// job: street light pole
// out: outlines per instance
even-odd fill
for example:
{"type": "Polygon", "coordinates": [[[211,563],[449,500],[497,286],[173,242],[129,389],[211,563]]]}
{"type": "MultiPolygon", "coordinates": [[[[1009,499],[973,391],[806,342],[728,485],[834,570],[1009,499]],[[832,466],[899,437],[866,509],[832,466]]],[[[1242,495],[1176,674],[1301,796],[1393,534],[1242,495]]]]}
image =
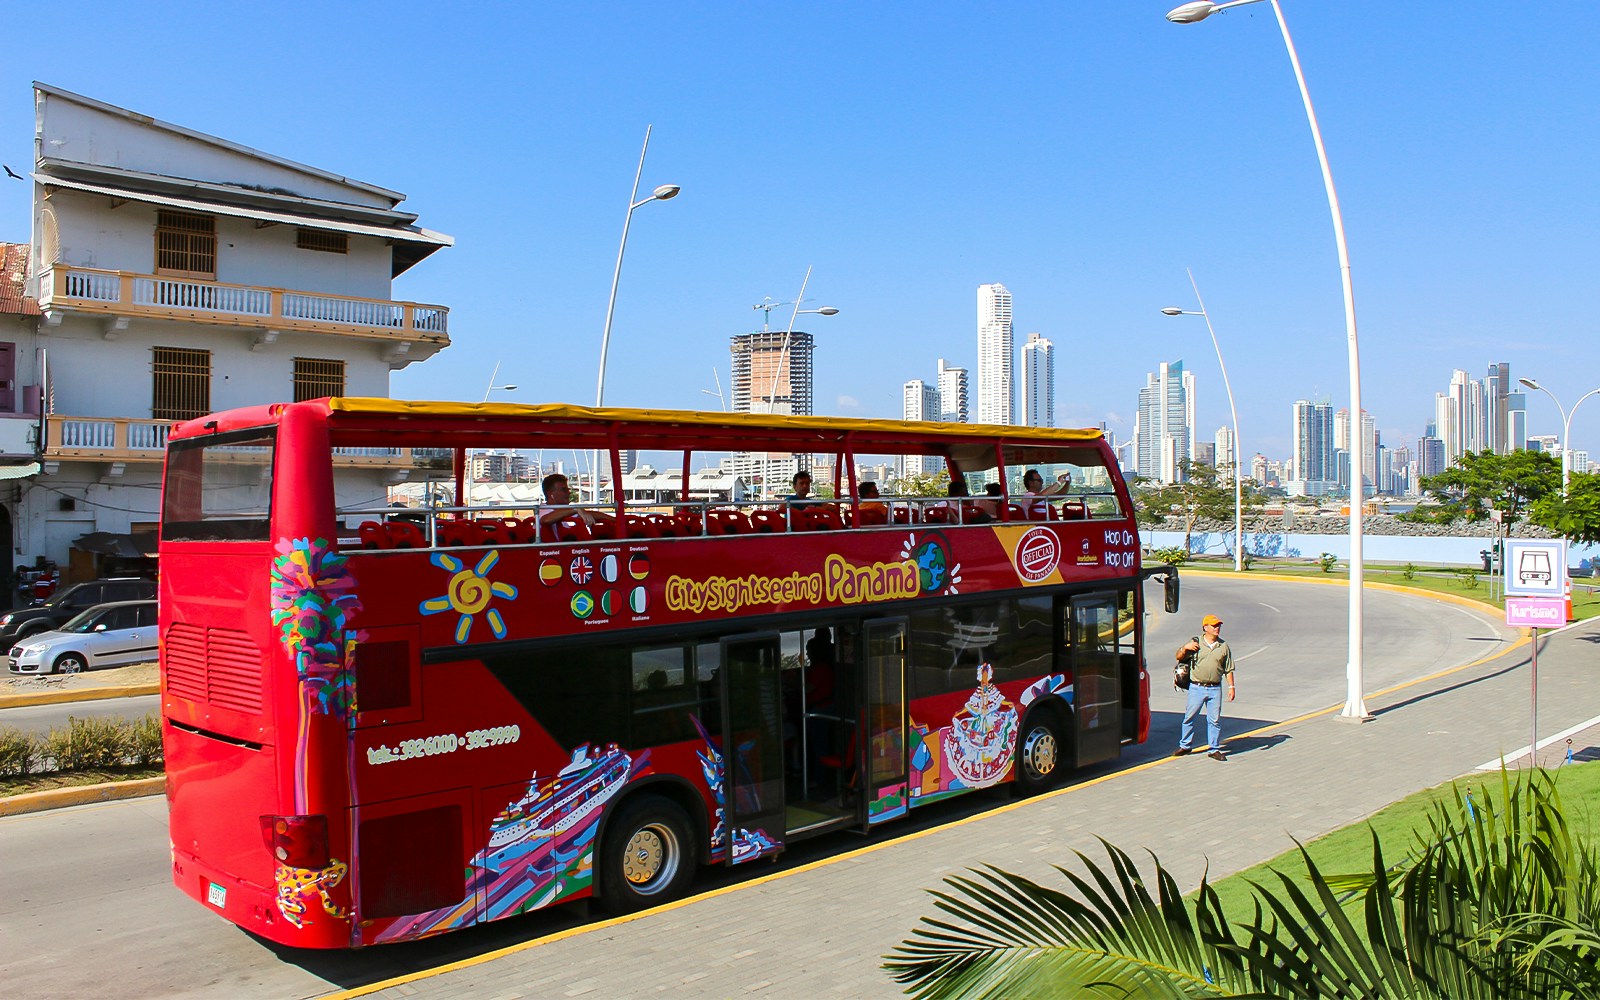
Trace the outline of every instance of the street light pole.
{"type": "Polygon", "coordinates": [[[1244,572],[1242,541],[1242,473],[1240,459],[1240,442],[1237,412],[1226,367],[1218,341],[1191,270],[1186,269],[1200,306],[1199,312],[1188,311],[1175,307],[1162,308],[1161,312],[1168,316],[1197,315],[1202,317],[1210,334],[1219,364],[1230,409],[1233,427],[1232,470],[1234,475],[1235,495],[1235,572],[1244,572]]]}
{"type": "Polygon", "coordinates": [[[1525,387],[1546,393],[1556,405],[1563,421],[1562,441],[1562,491],[1564,495],[1568,492],[1571,460],[1570,430],[1572,418],[1583,401],[1593,395],[1600,394],[1600,388],[1591,390],[1578,399],[1570,411],[1566,410],[1552,391],[1548,388],[1541,385],[1534,379],[1520,377],[1519,382],[1525,387]]]}
{"type": "MultiPolygon", "coordinates": [[[[809,265],[799,294],[793,303],[794,309],[782,340],[778,362],[774,369],[767,397],[768,415],[775,415],[777,385],[784,370],[796,318],[802,314],[816,314],[824,316],[838,315],[840,309],[828,305],[817,309],[800,309],[813,267],[809,265]]],[[[770,458],[770,451],[763,460],[763,488],[771,498],[772,492],[770,458]]],[[[773,303],[769,298],[753,307],[763,311],[768,318],[772,309],[787,303],[773,303]]],[[[789,387],[792,416],[793,392],[793,382],[791,378],[789,387]]],[[[763,333],[769,332],[769,325],[764,318],[763,333]]]]}
{"type": "MultiPolygon", "coordinates": [[[[630,194],[609,297],[601,344],[598,369],[596,403],[597,409],[603,405],[604,389],[609,341],[620,276],[633,210],[652,201],[665,201],[677,196],[681,190],[678,185],[664,184],[655,188],[650,196],[638,200],[637,194],[653,125],[648,125],[635,178],[630,194]]],[[[591,472],[593,480],[594,502],[600,503],[600,484],[599,453],[598,449],[593,452],[593,468],[591,472]]]]}
{"type": "MultiPolygon", "coordinates": [[[[1301,94],[1323,178],[1332,219],[1341,278],[1346,325],[1352,421],[1359,430],[1361,419],[1359,357],[1352,277],[1341,211],[1318,123],[1296,51],[1278,0],[1267,0],[1274,11],[1301,94]]],[[[1347,686],[1347,699],[1339,717],[1354,721],[1368,721],[1372,717],[1364,704],[1363,653],[1363,521],[1365,493],[1363,447],[1350,448],[1351,490],[1349,541],[1351,552],[1350,559],[1347,686]]],[[[1173,23],[1194,23],[1218,11],[1259,2],[1263,0],[1236,0],[1220,4],[1197,0],[1173,8],[1166,16],[1173,23]]]]}

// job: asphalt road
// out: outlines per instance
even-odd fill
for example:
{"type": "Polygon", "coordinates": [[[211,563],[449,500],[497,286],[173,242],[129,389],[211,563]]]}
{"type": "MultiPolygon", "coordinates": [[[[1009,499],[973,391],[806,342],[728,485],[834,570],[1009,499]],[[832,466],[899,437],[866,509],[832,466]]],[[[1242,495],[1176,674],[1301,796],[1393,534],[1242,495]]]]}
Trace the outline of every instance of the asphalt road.
{"type": "Polygon", "coordinates": [[[14,727],[30,733],[44,733],[67,725],[69,717],[82,718],[123,718],[131,721],[159,711],[159,695],[144,695],[135,697],[117,698],[49,705],[20,707],[0,709],[0,727],[14,727]]]}
{"type": "MultiPolygon", "coordinates": [[[[534,914],[428,941],[343,953],[298,953],[265,943],[212,916],[169,884],[165,799],[153,797],[0,819],[0,977],[8,997],[111,995],[122,997],[313,997],[484,952],[585,922],[583,905],[534,914]]],[[[1183,610],[1172,619],[1156,611],[1149,628],[1154,720],[1150,742],[1127,750],[1119,764],[1087,773],[1088,778],[1168,754],[1175,742],[1183,701],[1164,681],[1169,652],[1197,631],[1202,614],[1217,613],[1238,660],[1238,701],[1225,706],[1224,732],[1242,732],[1345,701],[1344,646],[1347,595],[1344,587],[1216,579],[1195,573],[1185,578],[1183,610]]],[[[1464,609],[1399,594],[1372,591],[1366,595],[1367,687],[1369,691],[1490,655],[1514,639],[1513,633],[1464,609]]],[[[1009,801],[1000,791],[976,794],[923,812],[922,825],[945,823],[1009,801]]],[[[800,865],[861,846],[861,837],[846,834],[806,842],[784,856],[781,866],[800,865]]],[[[739,879],[726,871],[707,874],[701,885],[727,884],[739,879]]],[[[903,835],[917,827],[899,824],[888,836],[903,835]]],[[[1159,588],[1151,588],[1152,606],[1160,608],[1159,588]]]]}

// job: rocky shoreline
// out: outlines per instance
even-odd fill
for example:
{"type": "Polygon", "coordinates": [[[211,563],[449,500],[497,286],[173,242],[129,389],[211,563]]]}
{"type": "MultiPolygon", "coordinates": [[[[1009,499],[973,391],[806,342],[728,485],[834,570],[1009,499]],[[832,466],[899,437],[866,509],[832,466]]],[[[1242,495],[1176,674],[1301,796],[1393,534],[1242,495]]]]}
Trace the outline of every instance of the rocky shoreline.
{"type": "MultiPolygon", "coordinates": [[[[1420,523],[1402,520],[1393,514],[1366,515],[1362,521],[1363,533],[1374,535],[1429,537],[1473,537],[1494,538],[1498,533],[1520,538],[1555,538],[1559,535],[1541,527],[1520,521],[1508,532],[1500,532],[1500,526],[1490,521],[1471,522],[1459,520],[1445,524],[1420,523]]],[[[1287,512],[1281,515],[1245,517],[1242,530],[1251,535],[1286,534],[1308,534],[1345,535],[1351,530],[1348,516],[1295,514],[1287,512]]],[[[1233,533],[1233,521],[1200,519],[1193,526],[1193,533],[1233,533]]],[[[1168,517],[1154,530],[1184,532],[1185,524],[1182,518],[1168,517]]]]}

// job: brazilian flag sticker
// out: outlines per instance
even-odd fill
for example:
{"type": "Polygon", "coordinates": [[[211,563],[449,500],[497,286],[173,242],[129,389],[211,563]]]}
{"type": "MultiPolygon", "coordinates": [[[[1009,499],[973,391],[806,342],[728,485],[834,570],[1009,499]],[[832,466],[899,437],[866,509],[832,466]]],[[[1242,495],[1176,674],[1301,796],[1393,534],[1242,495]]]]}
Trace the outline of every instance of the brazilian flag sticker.
{"type": "Polygon", "coordinates": [[[614,591],[607,590],[602,593],[600,601],[600,607],[603,614],[609,616],[613,614],[614,610],[614,591]]]}
{"type": "Polygon", "coordinates": [[[591,595],[586,591],[579,590],[572,598],[570,604],[572,614],[579,619],[586,619],[592,614],[595,608],[595,603],[591,595]]]}

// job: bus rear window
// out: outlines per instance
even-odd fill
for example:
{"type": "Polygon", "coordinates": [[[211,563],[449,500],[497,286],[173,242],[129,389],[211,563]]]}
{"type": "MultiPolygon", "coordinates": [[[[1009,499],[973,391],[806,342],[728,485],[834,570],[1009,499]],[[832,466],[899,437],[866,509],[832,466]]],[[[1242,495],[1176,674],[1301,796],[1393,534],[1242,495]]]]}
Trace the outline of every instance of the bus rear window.
{"type": "Polygon", "coordinates": [[[164,541],[261,541],[270,539],[270,506],[275,428],[261,428],[172,442],[169,446],[164,487],[161,536],[164,541]]]}

